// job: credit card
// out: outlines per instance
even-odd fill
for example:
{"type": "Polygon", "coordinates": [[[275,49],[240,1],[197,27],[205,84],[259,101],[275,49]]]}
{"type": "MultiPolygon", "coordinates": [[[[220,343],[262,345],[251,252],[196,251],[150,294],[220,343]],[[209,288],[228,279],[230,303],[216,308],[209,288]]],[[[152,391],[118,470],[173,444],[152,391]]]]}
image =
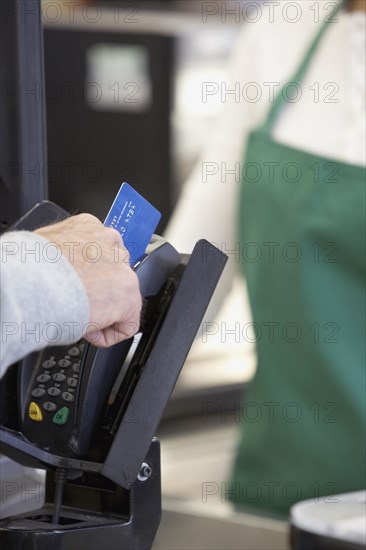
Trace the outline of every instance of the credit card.
{"type": "Polygon", "coordinates": [[[143,255],[159,222],[161,216],[160,212],[145,199],[125,181],[121,186],[116,196],[104,223],[105,226],[114,228],[121,234],[124,244],[130,255],[130,263],[132,267],[143,255]]]}

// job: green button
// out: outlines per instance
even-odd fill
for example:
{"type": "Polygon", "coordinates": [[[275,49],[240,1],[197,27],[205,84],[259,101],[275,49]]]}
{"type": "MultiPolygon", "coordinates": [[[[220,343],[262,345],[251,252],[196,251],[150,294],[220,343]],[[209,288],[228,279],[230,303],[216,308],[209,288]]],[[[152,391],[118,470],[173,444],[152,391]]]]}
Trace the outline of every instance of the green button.
{"type": "Polygon", "coordinates": [[[54,415],[53,420],[53,422],[59,425],[61,425],[65,424],[68,418],[69,414],[69,408],[65,406],[65,407],[62,408],[58,410],[58,412],[54,415]]]}

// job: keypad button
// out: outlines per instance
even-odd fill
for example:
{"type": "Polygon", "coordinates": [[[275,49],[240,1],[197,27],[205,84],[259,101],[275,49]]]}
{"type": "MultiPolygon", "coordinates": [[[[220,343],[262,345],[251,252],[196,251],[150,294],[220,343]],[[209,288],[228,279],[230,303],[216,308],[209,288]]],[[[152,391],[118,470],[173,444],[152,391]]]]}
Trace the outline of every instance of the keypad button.
{"type": "Polygon", "coordinates": [[[80,351],[78,347],[75,346],[68,350],[68,354],[73,357],[78,357],[80,355],[80,351]]]}
{"type": "Polygon", "coordinates": [[[34,402],[30,402],[28,413],[30,418],[31,419],[36,422],[39,422],[43,420],[43,417],[42,412],[38,404],[34,402]]]}
{"type": "Polygon", "coordinates": [[[62,393],[62,397],[65,401],[69,402],[73,402],[75,398],[76,397],[69,392],[64,392],[62,393]]]}
{"type": "Polygon", "coordinates": [[[81,364],[77,363],[73,365],[73,370],[75,373],[79,373],[80,371],[80,365],[81,364]]]}
{"type": "Polygon", "coordinates": [[[51,378],[51,376],[47,374],[42,374],[38,376],[36,380],[41,383],[47,383],[51,378]]]}
{"type": "Polygon", "coordinates": [[[60,373],[57,373],[52,376],[52,377],[55,382],[62,382],[66,380],[66,376],[64,374],[60,373]]]}
{"type": "Polygon", "coordinates": [[[56,414],[54,415],[53,420],[54,423],[60,425],[62,425],[66,423],[69,415],[70,410],[69,408],[65,406],[58,410],[56,414]]]}
{"type": "Polygon", "coordinates": [[[49,402],[45,402],[44,404],[43,402],[43,407],[46,411],[51,412],[53,412],[57,408],[55,403],[49,402]]]}
{"type": "Polygon", "coordinates": [[[61,394],[61,390],[55,387],[52,387],[47,390],[48,395],[55,396],[55,397],[61,394]]]}
{"type": "Polygon", "coordinates": [[[56,364],[57,363],[53,360],[49,359],[50,360],[46,360],[42,363],[42,367],[46,369],[50,369],[54,367],[56,364]]]}
{"type": "Polygon", "coordinates": [[[68,378],[67,382],[70,387],[72,387],[72,388],[77,386],[78,380],[75,378],[68,378]]]}
{"type": "Polygon", "coordinates": [[[41,397],[45,394],[45,390],[41,388],[35,388],[31,393],[32,396],[37,397],[41,397]]]}
{"type": "Polygon", "coordinates": [[[70,361],[66,359],[62,359],[58,361],[58,365],[63,368],[66,368],[70,366],[71,365],[71,361],[70,361]]]}

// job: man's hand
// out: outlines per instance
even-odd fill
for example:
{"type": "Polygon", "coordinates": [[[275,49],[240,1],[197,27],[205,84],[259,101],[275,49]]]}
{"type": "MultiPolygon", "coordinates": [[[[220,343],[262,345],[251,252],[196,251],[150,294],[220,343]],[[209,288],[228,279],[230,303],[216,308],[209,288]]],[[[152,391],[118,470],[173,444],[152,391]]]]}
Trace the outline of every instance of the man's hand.
{"type": "Polygon", "coordinates": [[[84,337],[94,345],[100,347],[107,347],[132,336],[139,330],[142,301],[139,289],[138,278],[129,265],[129,255],[123,244],[122,238],[116,230],[104,227],[98,219],[89,214],[80,214],[53,225],[41,228],[34,232],[58,246],[78,274],[86,290],[90,308],[89,322],[92,326],[84,337]]]}

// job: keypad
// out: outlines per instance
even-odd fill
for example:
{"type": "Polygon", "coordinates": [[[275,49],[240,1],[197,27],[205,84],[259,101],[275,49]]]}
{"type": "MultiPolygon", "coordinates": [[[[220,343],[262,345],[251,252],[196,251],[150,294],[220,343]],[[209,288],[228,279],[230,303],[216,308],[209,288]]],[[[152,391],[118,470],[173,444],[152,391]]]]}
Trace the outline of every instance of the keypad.
{"type": "Polygon", "coordinates": [[[69,387],[75,388],[77,386],[77,382],[78,382],[77,378],[68,378],[68,383],[69,387]]]}
{"type": "Polygon", "coordinates": [[[74,395],[69,392],[63,392],[62,394],[62,398],[67,402],[73,402],[75,398],[74,395]]]}
{"type": "Polygon", "coordinates": [[[31,419],[36,422],[41,422],[43,419],[43,415],[41,410],[38,404],[32,401],[29,406],[28,414],[31,419]]]}
{"type": "Polygon", "coordinates": [[[40,388],[38,387],[33,390],[31,394],[32,394],[33,397],[41,397],[46,393],[45,390],[46,389],[40,388]]]}
{"type": "Polygon", "coordinates": [[[57,407],[55,403],[48,401],[43,403],[43,409],[47,411],[51,412],[55,411],[57,407]]]}
{"type": "Polygon", "coordinates": [[[67,376],[61,373],[57,373],[53,375],[52,378],[55,382],[64,382],[66,380],[67,376]]]}
{"type": "Polygon", "coordinates": [[[34,381],[34,386],[31,392],[32,400],[29,405],[28,414],[29,418],[36,422],[41,422],[47,419],[51,420],[54,424],[62,426],[67,422],[70,415],[70,406],[75,400],[79,378],[80,366],[80,360],[85,344],[84,342],[80,342],[71,347],[52,348],[49,358],[44,360],[41,364],[43,372],[37,375],[34,381]]]}
{"type": "Polygon", "coordinates": [[[62,360],[58,361],[58,365],[63,368],[68,368],[72,364],[70,360],[66,359],[60,359],[62,360]]]}
{"type": "Polygon", "coordinates": [[[55,397],[61,394],[61,390],[60,389],[55,387],[52,387],[47,390],[47,392],[48,394],[55,397]]]}
{"type": "Polygon", "coordinates": [[[54,415],[52,420],[54,424],[62,425],[66,423],[68,418],[70,409],[69,408],[65,406],[58,410],[58,412],[54,415]]]}
{"type": "Polygon", "coordinates": [[[51,376],[47,374],[42,374],[38,376],[36,380],[41,383],[47,383],[51,378],[51,376]]]}
{"type": "Polygon", "coordinates": [[[46,360],[42,363],[42,367],[45,369],[50,369],[56,366],[56,362],[54,360],[48,359],[50,360],[46,360]]]}

